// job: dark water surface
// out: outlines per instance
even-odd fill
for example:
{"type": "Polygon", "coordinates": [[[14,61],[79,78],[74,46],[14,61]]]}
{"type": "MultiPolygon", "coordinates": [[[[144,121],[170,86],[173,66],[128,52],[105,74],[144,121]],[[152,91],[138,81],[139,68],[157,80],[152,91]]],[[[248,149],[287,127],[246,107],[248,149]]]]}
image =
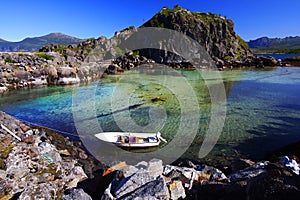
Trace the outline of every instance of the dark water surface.
{"type": "Polygon", "coordinates": [[[39,88],[34,90],[14,91],[0,98],[0,106],[2,110],[20,119],[33,124],[44,126],[57,130],[75,139],[77,134],[77,125],[88,134],[94,134],[98,132],[100,126],[102,131],[151,131],[160,131],[167,140],[171,141],[179,127],[181,116],[187,117],[185,129],[188,133],[191,124],[188,122],[199,118],[200,125],[197,129],[197,135],[190,147],[182,157],[207,162],[212,164],[225,163],[242,155],[257,160],[263,158],[266,153],[289,143],[300,140],[300,68],[295,67],[283,68],[279,67],[265,70],[237,70],[221,72],[222,80],[212,77],[206,84],[196,71],[180,71],[180,76],[145,75],[138,75],[132,71],[124,75],[109,77],[89,85],[39,88]],[[211,101],[207,85],[213,86],[221,83],[225,85],[227,97],[227,111],[225,125],[217,144],[211,153],[204,159],[198,159],[198,153],[210,121],[211,101]],[[167,118],[161,122],[155,122],[154,126],[146,126],[152,123],[151,108],[162,112],[167,118]],[[186,105],[182,109],[182,101],[187,101],[191,99],[195,100],[199,106],[201,114],[196,113],[193,104],[186,105]],[[187,80],[189,84],[193,89],[193,96],[187,93],[182,77],[187,80]],[[141,130],[132,125],[132,121],[140,127],[147,127],[141,130]],[[98,123],[98,129],[93,125],[95,118],[98,123]],[[179,99],[179,93],[184,94],[183,100],[179,99]],[[76,113],[76,123],[73,121],[76,113]]]}

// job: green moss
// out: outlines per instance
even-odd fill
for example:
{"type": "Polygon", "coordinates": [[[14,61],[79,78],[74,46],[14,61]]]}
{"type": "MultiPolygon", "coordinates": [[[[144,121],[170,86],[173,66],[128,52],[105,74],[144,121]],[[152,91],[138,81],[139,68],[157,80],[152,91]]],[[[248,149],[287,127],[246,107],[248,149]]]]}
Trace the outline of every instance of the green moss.
{"type": "Polygon", "coordinates": [[[47,60],[53,60],[54,56],[50,55],[40,52],[36,52],[34,55],[40,58],[43,58],[47,60]]]}
{"type": "Polygon", "coordinates": [[[55,176],[56,177],[60,177],[58,176],[62,175],[62,171],[61,170],[57,170],[58,166],[58,165],[52,163],[48,165],[47,168],[37,172],[38,175],[43,176],[45,174],[50,174],[55,176]]]}
{"type": "Polygon", "coordinates": [[[207,22],[211,22],[215,20],[219,20],[223,22],[227,21],[226,20],[226,17],[221,16],[221,15],[208,12],[209,13],[195,12],[191,12],[191,13],[196,19],[200,19],[202,21],[207,22]]]}
{"type": "Polygon", "coordinates": [[[66,47],[59,47],[61,48],[57,48],[52,51],[56,52],[60,52],[63,51],[67,49],[66,47]]]}
{"type": "Polygon", "coordinates": [[[170,14],[178,11],[183,10],[183,8],[178,5],[175,5],[173,9],[169,9],[168,7],[163,7],[163,8],[160,13],[164,15],[169,16],[170,14]]]}
{"type": "Polygon", "coordinates": [[[4,162],[5,160],[8,156],[12,149],[13,148],[15,147],[15,144],[12,144],[4,148],[0,148],[0,169],[5,169],[5,162],[4,162]]]}
{"type": "Polygon", "coordinates": [[[119,48],[117,44],[113,44],[113,47],[118,55],[122,55],[123,53],[122,49],[119,48]]]}
{"type": "Polygon", "coordinates": [[[133,51],[132,56],[134,57],[138,55],[139,55],[139,51],[137,50],[135,51],[133,51]]]}
{"type": "Polygon", "coordinates": [[[225,60],[230,60],[231,58],[228,54],[226,57],[225,55],[225,60]]]}
{"type": "Polygon", "coordinates": [[[3,158],[7,158],[13,147],[15,147],[15,144],[12,144],[4,148],[1,148],[0,151],[0,157],[3,158]]]}
{"type": "Polygon", "coordinates": [[[153,18],[153,23],[154,27],[163,28],[165,27],[163,22],[159,21],[156,17],[154,20],[153,18]]]}
{"type": "Polygon", "coordinates": [[[13,60],[10,58],[6,58],[5,61],[7,63],[13,63],[13,60]]]}
{"type": "Polygon", "coordinates": [[[248,48],[248,44],[239,36],[237,34],[237,38],[239,42],[239,45],[244,48],[248,48]]]}

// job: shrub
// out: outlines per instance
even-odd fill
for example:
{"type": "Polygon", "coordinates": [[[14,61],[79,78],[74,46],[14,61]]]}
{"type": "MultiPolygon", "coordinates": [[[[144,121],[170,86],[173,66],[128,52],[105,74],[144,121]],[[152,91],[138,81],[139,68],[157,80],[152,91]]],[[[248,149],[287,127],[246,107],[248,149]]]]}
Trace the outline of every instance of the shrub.
{"type": "Polygon", "coordinates": [[[35,52],[35,56],[36,56],[40,58],[43,58],[47,60],[51,60],[55,57],[51,55],[50,55],[40,52],[36,53],[35,52]]]}
{"type": "Polygon", "coordinates": [[[5,62],[8,63],[13,63],[13,60],[9,57],[5,59],[5,62]]]}

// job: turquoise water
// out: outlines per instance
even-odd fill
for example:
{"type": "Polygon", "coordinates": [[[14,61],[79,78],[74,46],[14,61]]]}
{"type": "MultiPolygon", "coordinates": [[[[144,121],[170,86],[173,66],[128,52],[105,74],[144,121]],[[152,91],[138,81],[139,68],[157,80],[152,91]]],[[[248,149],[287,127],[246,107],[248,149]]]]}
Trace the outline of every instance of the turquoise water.
{"type": "Polygon", "coordinates": [[[300,140],[300,68],[295,67],[283,68],[279,67],[265,70],[237,70],[221,72],[222,80],[215,77],[209,77],[208,81],[204,82],[200,73],[193,71],[176,71],[174,75],[154,74],[141,74],[137,72],[128,72],[124,75],[118,76],[111,76],[89,85],[40,88],[32,90],[14,91],[7,95],[1,97],[0,104],[2,110],[20,119],[33,124],[44,126],[57,130],[74,139],[78,139],[76,127],[78,123],[87,134],[94,134],[98,132],[100,126],[102,131],[141,131],[145,132],[160,131],[167,140],[172,140],[181,123],[180,119],[184,116],[186,119],[183,128],[187,135],[195,119],[199,120],[199,125],[196,136],[190,147],[182,157],[212,163],[225,163],[237,157],[245,156],[257,160],[262,158],[266,153],[289,143],[300,140]],[[208,156],[203,159],[198,159],[198,153],[210,121],[212,105],[208,89],[222,83],[225,87],[227,97],[226,106],[227,110],[224,128],[216,146],[208,156]],[[94,126],[95,118],[99,126],[94,126]],[[199,108],[199,112],[196,112],[195,106],[199,108]],[[158,115],[151,116],[152,111],[158,115]]]}

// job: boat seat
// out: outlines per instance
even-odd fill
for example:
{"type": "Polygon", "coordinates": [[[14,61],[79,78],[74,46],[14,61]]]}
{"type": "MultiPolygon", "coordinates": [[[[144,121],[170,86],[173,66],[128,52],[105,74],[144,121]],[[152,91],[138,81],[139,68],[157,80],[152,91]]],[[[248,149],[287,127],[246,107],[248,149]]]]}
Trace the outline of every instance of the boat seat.
{"type": "Polygon", "coordinates": [[[155,137],[149,137],[149,142],[157,142],[157,138],[155,137]]]}
{"type": "Polygon", "coordinates": [[[135,143],[136,142],[136,138],[133,136],[129,136],[129,143],[135,143]]]}

